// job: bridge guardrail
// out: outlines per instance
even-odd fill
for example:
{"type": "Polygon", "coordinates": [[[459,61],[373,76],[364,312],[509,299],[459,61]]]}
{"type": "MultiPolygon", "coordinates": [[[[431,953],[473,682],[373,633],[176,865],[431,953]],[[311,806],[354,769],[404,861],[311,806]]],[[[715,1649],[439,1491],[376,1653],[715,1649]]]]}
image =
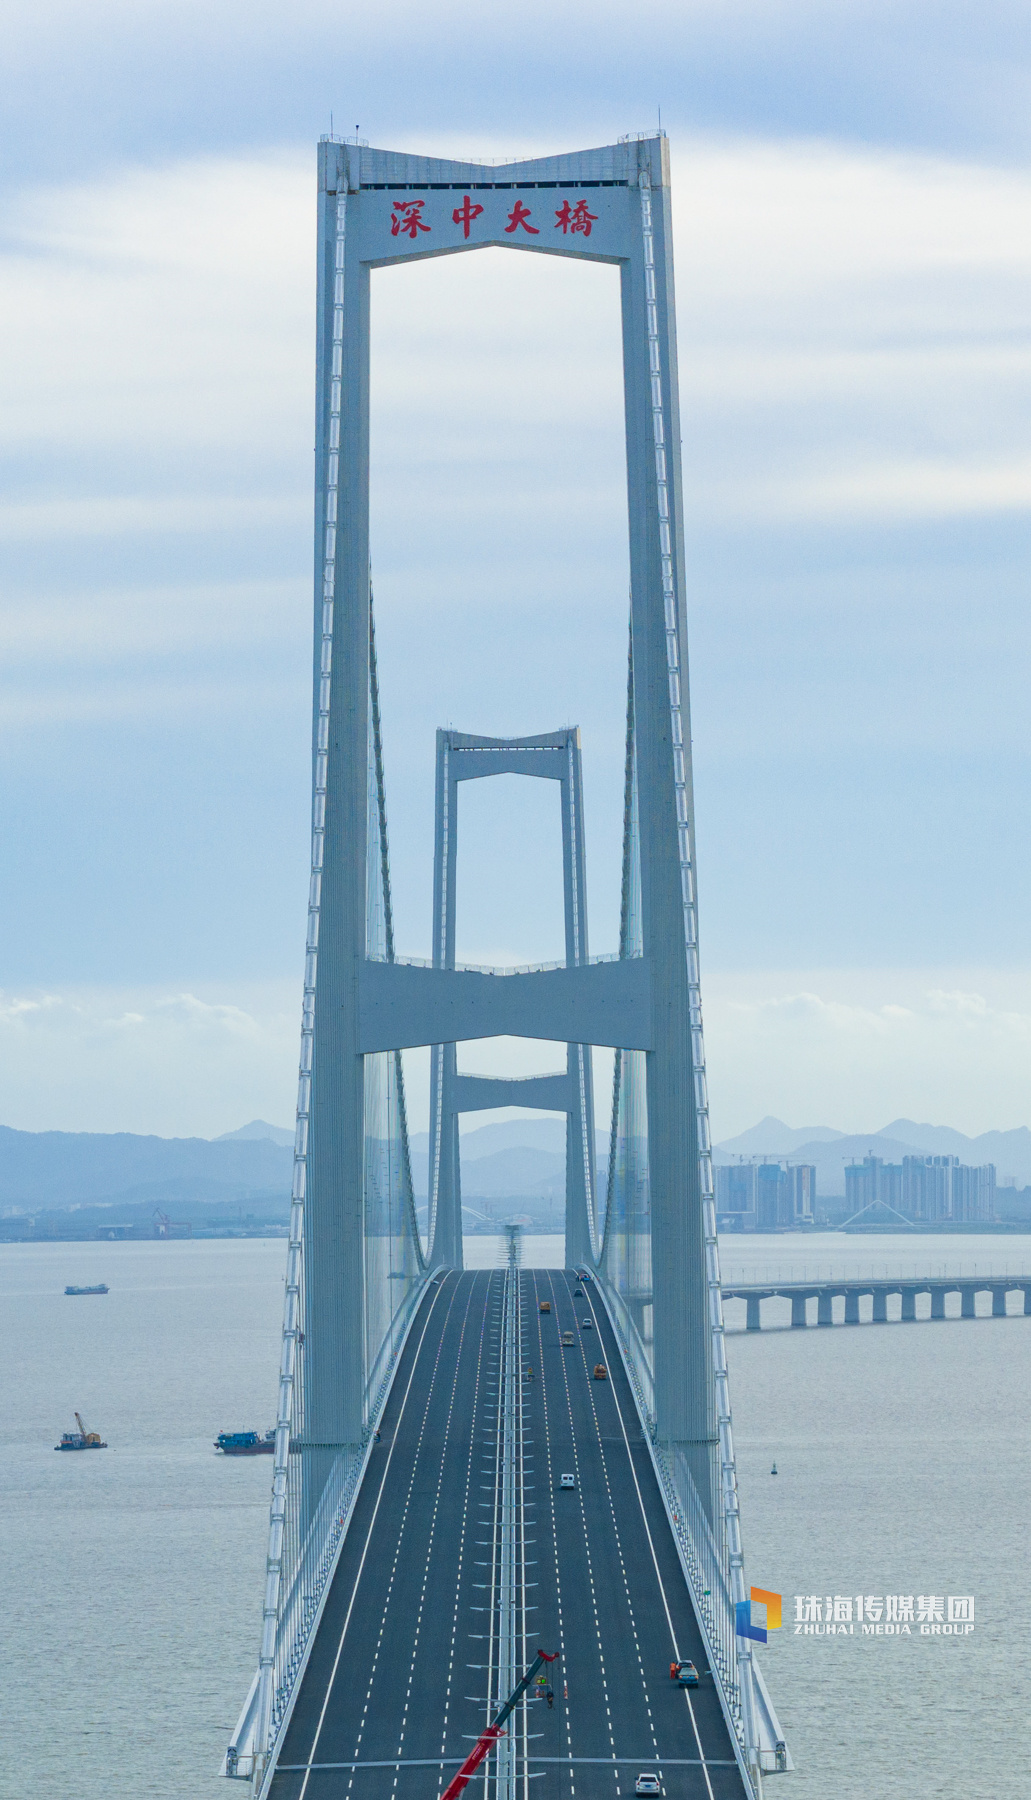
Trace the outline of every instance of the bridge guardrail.
{"type": "Polygon", "coordinates": [[[776,1744],[784,1745],[781,1730],[764,1683],[758,1705],[753,1687],[753,1660],[748,1650],[742,1655],[736,1633],[736,1614],[728,1579],[726,1552],[722,1553],[703,1509],[687,1462],[674,1451],[675,1468],[666,1447],[655,1441],[654,1422],[635,1357],[612,1304],[612,1297],[599,1270],[586,1268],[578,1272],[590,1278],[606,1310],[633,1393],[645,1439],[712,1670],[714,1683],[738,1755],[740,1772],[755,1800],[759,1800],[748,1738],[755,1736],[760,1768],[770,1770],[787,1765],[776,1762],[776,1744]]]}

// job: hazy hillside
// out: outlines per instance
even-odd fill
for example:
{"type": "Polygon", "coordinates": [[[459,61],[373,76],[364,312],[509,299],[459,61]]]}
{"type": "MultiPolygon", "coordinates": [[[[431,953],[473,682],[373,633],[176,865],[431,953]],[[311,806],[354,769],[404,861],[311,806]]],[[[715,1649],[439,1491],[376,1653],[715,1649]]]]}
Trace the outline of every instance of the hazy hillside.
{"type": "MultiPolygon", "coordinates": [[[[462,1195],[468,1199],[525,1198],[564,1200],[565,1187],[565,1121],[559,1118],[545,1117],[501,1122],[478,1127],[461,1134],[462,1195]]],[[[426,1199],[428,1179],[428,1133],[413,1134],[410,1141],[413,1184],[417,1198],[426,1199]]],[[[608,1134],[596,1133],[596,1155],[599,1169],[607,1166],[608,1134]]]]}
{"type": "Polygon", "coordinates": [[[255,1120],[233,1131],[221,1134],[213,1141],[220,1142],[246,1141],[267,1139],[279,1146],[292,1146],[295,1134],[293,1128],[278,1127],[261,1120],[255,1120]]]}
{"type": "Polygon", "coordinates": [[[768,1116],[755,1126],[733,1138],[722,1142],[714,1148],[727,1154],[719,1160],[727,1160],[736,1155],[794,1156],[800,1146],[818,1142],[829,1142],[845,1135],[828,1127],[814,1127],[792,1128],[777,1118],[768,1116]]]}
{"type": "Polygon", "coordinates": [[[714,1148],[714,1159],[723,1164],[736,1160],[739,1155],[778,1157],[815,1165],[820,1196],[844,1195],[846,1163],[874,1154],[887,1162],[899,1162],[906,1155],[956,1155],[966,1164],[995,1163],[1000,1184],[1008,1177],[1015,1177],[1019,1185],[1031,1184],[1031,1131],[1023,1127],[1004,1132],[990,1132],[971,1138],[949,1127],[922,1125],[901,1118],[873,1133],[846,1135],[823,1126],[804,1135],[771,1117],[736,1138],[724,1141],[714,1148]]]}
{"type": "Polygon", "coordinates": [[[60,1209],[91,1203],[146,1199],[152,1192],[157,1205],[184,1199],[235,1200],[261,1193],[289,1194],[292,1172],[292,1151],[264,1139],[233,1140],[171,1139],[130,1134],[31,1133],[0,1126],[0,1208],[26,1210],[37,1208],[60,1209]]]}
{"type": "Polygon", "coordinates": [[[913,1145],[923,1154],[955,1154],[965,1163],[976,1164],[994,1162],[1000,1175],[1013,1174],[1031,1182],[1031,1129],[1021,1127],[1006,1131],[990,1131],[971,1138],[949,1127],[920,1124],[904,1119],[898,1119],[877,1134],[902,1139],[913,1145]]]}
{"type": "MultiPolygon", "coordinates": [[[[495,1153],[513,1148],[528,1148],[564,1156],[566,1126],[562,1117],[529,1117],[489,1124],[461,1131],[461,1153],[464,1164],[495,1153]]],[[[428,1132],[411,1133],[410,1144],[412,1152],[420,1151],[425,1155],[428,1151],[428,1132]]]]}
{"type": "MultiPolygon", "coordinates": [[[[97,1206],[160,1206],[164,1209],[261,1201],[260,1211],[286,1209],[292,1174],[291,1132],[258,1119],[216,1140],[162,1138],[129,1134],[31,1133],[0,1126],[0,1214],[97,1206]]],[[[956,1154],[966,1163],[995,1162],[1001,1183],[1014,1176],[1019,1186],[1031,1185],[1031,1130],[991,1131],[973,1139],[952,1129],[900,1119],[874,1133],[845,1135],[827,1126],[793,1128],[771,1117],[715,1148],[715,1160],[725,1164],[741,1156],[767,1155],[815,1164],[820,1197],[843,1196],[846,1163],[873,1154],[895,1163],[908,1154],[956,1154]]],[[[565,1122],[559,1117],[530,1117],[475,1127],[461,1136],[463,1194],[470,1202],[512,1199],[549,1205],[563,1200],[565,1183],[565,1122]]],[[[418,1133],[411,1140],[413,1180],[417,1197],[426,1198],[428,1165],[428,1134],[418,1133]]],[[[597,1132],[598,1169],[604,1171],[608,1155],[607,1133],[597,1132]]]]}

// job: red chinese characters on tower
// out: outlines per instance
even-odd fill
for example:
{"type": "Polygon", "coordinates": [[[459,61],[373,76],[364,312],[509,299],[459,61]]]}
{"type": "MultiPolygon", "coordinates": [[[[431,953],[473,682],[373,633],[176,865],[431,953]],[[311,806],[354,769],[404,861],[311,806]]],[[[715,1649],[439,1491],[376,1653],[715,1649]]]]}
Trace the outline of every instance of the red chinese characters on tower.
{"type": "Polygon", "coordinates": [[[509,215],[509,219],[504,229],[507,234],[512,234],[521,226],[528,234],[539,235],[539,230],[528,223],[532,211],[517,199],[509,215]]]}
{"type": "Polygon", "coordinates": [[[469,239],[471,223],[484,211],[482,204],[472,203],[470,195],[466,194],[463,198],[462,206],[453,210],[453,223],[462,225],[465,239],[469,239]]]}
{"type": "Polygon", "coordinates": [[[420,214],[425,203],[421,200],[398,201],[393,204],[393,211],[391,219],[391,236],[407,235],[414,241],[420,231],[429,232],[431,227],[422,221],[420,214]]]}
{"type": "Polygon", "coordinates": [[[589,212],[586,200],[580,200],[573,208],[567,199],[556,212],[556,229],[561,229],[564,235],[568,233],[581,233],[587,237],[591,235],[593,223],[597,222],[597,216],[589,212]]]}

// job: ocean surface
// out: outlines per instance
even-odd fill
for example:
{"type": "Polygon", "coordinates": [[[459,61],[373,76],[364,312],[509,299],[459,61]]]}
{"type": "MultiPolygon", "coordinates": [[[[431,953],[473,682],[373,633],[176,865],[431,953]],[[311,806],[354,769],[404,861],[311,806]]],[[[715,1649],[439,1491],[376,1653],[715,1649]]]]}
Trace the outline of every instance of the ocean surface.
{"type": "MultiPolygon", "coordinates": [[[[0,1246],[0,1519],[2,1523],[3,1800],[231,1800],[218,1765],[256,1665],[269,1489],[268,1460],[223,1460],[211,1447],[216,1431],[273,1422],[285,1248],[282,1240],[0,1246]],[[104,1453],[55,1456],[53,1448],[78,1411],[110,1444],[104,1453]],[[65,1298],[65,1283],[108,1282],[108,1297],[65,1298]]],[[[784,1595],[784,1624],[760,1658],[795,1760],[796,1773],[766,1782],[772,1800],[1023,1800],[1031,1790],[1025,1741],[1031,1704],[1029,1506],[1031,1486],[1031,1318],[729,1334],[734,1415],[749,1580],[784,1595]],[[974,1595],[975,1629],[966,1636],[795,1635],[794,1596],[974,1595]]],[[[1020,1239],[858,1239],[829,1235],[724,1242],[724,1272],[730,1279],[784,1279],[792,1274],[1031,1270],[1020,1239]]],[[[526,1240],[525,1262],[560,1264],[561,1237],[526,1240]]],[[[501,1262],[499,1239],[467,1239],[469,1265],[501,1262]]],[[[743,1322],[743,1303],[728,1303],[728,1323],[743,1322]]]]}

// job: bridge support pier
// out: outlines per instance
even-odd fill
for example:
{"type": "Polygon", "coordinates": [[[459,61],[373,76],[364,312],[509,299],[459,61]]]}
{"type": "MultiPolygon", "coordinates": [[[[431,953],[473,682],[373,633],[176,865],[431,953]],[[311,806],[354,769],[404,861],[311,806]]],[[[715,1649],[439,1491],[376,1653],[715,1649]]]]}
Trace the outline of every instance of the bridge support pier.
{"type": "Polygon", "coordinates": [[[972,1286],[964,1286],[961,1290],[961,1318],[976,1318],[976,1313],[975,1297],[976,1291],[972,1286]]]}
{"type": "Polygon", "coordinates": [[[946,1294],[944,1289],[937,1288],[931,1291],[931,1320],[943,1320],[946,1316],[945,1304],[946,1294]]]}
{"type": "Polygon", "coordinates": [[[873,1323],[887,1323],[887,1293],[883,1290],[875,1290],[873,1296],[873,1323]]]}
{"type": "Polygon", "coordinates": [[[821,1292],[818,1297],[818,1315],[817,1320],[818,1326],[833,1326],[833,1294],[829,1292],[821,1292]]]}
{"type": "Polygon", "coordinates": [[[992,1317],[1007,1317],[1007,1290],[1003,1287],[994,1287],[992,1291],[992,1317]]]}
{"type": "Polygon", "coordinates": [[[791,1317],[791,1324],[793,1328],[799,1327],[803,1328],[807,1327],[807,1295],[791,1295],[792,1312],[791,1317]]]}
{"type": "Polygon", "coordinates": [[[845,1294],[845,1314],[844,1321],[846,1325],[858,1325],[860,1321],[860,1312],[859,1308],[860,1296],[858,1292],[850,1291],[845,1294]]]}
{"type": "Polygon", "coordinates": [[[761,1331],[761,1297],[749,1295],[746,1300],[747,1314],[747,1331],[761,1331]]]}
{"type": "Polygon", "coordinates": [[[901,1321],[906,1322],[916,1322],[916,1303],[917,1291],[912,1288],[903,1288],[901,1298],[901,1321]]]}
{"type": "Polygon", "coordinates": [[[1025,1315],[1031,1314],[1031,1289],[1025,1287],[1023,1291],[1023,1311],[1025,1315]]]}

